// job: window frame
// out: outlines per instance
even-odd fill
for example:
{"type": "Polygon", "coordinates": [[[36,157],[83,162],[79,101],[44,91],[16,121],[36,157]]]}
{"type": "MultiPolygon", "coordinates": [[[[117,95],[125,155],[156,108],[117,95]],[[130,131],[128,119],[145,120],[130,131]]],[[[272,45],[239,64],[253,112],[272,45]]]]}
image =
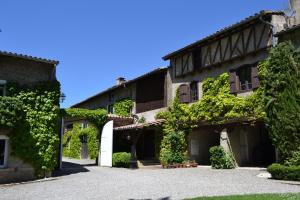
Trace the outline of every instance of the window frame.
{"type": "Polygon", "coordinates": [[[8,157],[8,149],[9,151],[8,147],[9,143],[9,139],[8,137],[4,135],[0,135],[0,140],[4,140],[5,141],[4,156],[4,160],[3,165],[0,165],[0,169],[3,169],[7,167],[8,157]]]}
{"type": "Polygon", "coordinates": [[[107,110],[108,114],[114,114],[114,105],[112,104],[110,104],[107,106],[107,110]],[[112,109],[110,112],[110,108],[112,108],[112,109]]]}
{"type": "Polygon", "coordinates": [[[6,87],[7,81],[5,80],[0,80],[0,90],[3,90],[3,95],[0,95],[1,96],[6,96],[6,87]]]}
{"type": "Polygon", "coordinates": [[[190,103],[193,103],[198,101],[199,99],[199,88],[198,83],[200,82],[196,81],[192,81],[190,84],[190,103]],[[195,88],[193,87],[191,86],[195,86],[195,88]]]}
{"type": "Polygon", "coordinates": [[[251,91],[253,90],[252,83],[252,67],[254,66],[250,65],[244,65],[236,69],[236,77],[238,85],[237,84],[238,88],[238,92],[242,93],[243,92],[251,91]],[[241,79],[241,75],[243,72],[241,71],[245,71],[245,73],[248,73],[246,79],[248,79],[251,81],[249,82],[245,81],[245,82],[243,85],[242,83],[240,79],[241,79]],[[241,89],[244,88],[241,86],[245,85],[245,89],[241,89]],[[249,70],[248,72],[245,70],[249,70]]]}

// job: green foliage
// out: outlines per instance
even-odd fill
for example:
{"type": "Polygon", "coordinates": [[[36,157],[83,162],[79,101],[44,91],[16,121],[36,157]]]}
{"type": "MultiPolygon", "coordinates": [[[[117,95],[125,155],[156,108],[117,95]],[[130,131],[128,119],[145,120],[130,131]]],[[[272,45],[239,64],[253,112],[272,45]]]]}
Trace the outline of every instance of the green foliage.
{"type": "MultiPolygon", "coordinates": [[[[171,107],[169,107],[167,111],[162,111],[156,115],[156,119],[165,119],[164,127],[163,131],[165,136],[171,133],[183,132],[186,134],[190,133],[193,128],[197,127],[197,123],[205,121],[214,124],[221,124],[230,119],[237,118],[245,118],[255,120],[266,117],[263,108],[262,94],[263,94],[261,89],[256,90],[253,94],[247,97],[238,97],[230,93],[229,75],[226,72],[215,79],[211,78],[206,79],[203,83],[203,95],[200,101],[197,102],[190,106],[186,104],[180,104],[178,96],[178,90],[171,107]]],[[[168,157],[171,151],[167,145],[170,141],[167,142],[168,137],[164,137],[160,156],[163,161],[167,162],[172,159],[168,157]]],[[[186,144],[182,149],[182,155],[186,150],[186,144]]]]}
{"type": "Polygon", "coordinates": [[[82,118],[87,120],[92,123],[98,128],[102,128],[102,127],[105,123],[107,120],[107,111],[103,109],[92,110],[77,108],[67,108],[69,109],[65,109],[61,110],[61,112],[62,116],[70,118],[77,118],[81,119],[82,118]]]}
{"type": "Polygon", "coordinates": [[[145,123],[146,122],[146,118],[143,116],[138,119],[138,123],[145,123]]]}
{"type": "Polygon", "coordinates": [[[119,152],[117,153],[113,153],[112,160],[112,166],[115,167],[125,168],[129,168],[130,164],[131,154],[129,153],[123,152],[119,152]]]}
{"type": "Polygon", "coordinates": [[[263,77],[264,101],[267,117],[266,121],[273,143],[278,150],[282,160],[290,159],[292,152],[295,152],[300,145],[300,70],[300,51],[295,49],[290,43],[282,43],[272,50],[268,59],[263,64],[261,70],[261,74],[263,77]]]}
{"type": "Polygon", "coordinates": [[[119,101],[115,103],[113,107],[114,109],[114,113],[118,115],[127,117],[130,116],[133,106],[133,101],[129,99],[126,99],[119,101]]]}
{"type": "Polygon", "coordinates": [[[223,196],[205,197],[201,197],[189,199],[190,200],[299,200],[300,198],[300,194],[298,193],[292,194],[294,193],[284,193],[282,194],[261,194],[243,195],[237,195],[223,196]]]}
{"type": "Polygon", "coordinates": [[[219,146],[214,146],[209,149],[210,155],[210,159],[212,167],[212,168],[217,169],[230,169],[235,168],[235,164],[232,155],[226,152],[223,147],[219,146]]]}
{"type": "Polygon", "coordinates": [[[263,106],[261,98],[262,93],[260,89],[256,91],[251,95],[247,97],[239,97],[232,94],[230,92],[229,75],[226,73],[220,75],[217,79],[210,78],[206,79],[203,83],[203,95],[201,100],[192,105],[190,109],[191,117],[192,121],[203,121],[210,122],[214,124],[220,124],[225,122],[226,120],[234,118],[246,118],[255,120],[256,119],[262,118],[266,115],[263,111],[263,106]]]}
{"type": "Polygon", "coordinates": [[[91,159],[95,159],[98,157],[99,147],[99,136],[97,128],[91,125],[90,125],[86,128],[82,128],[80,124],[76,123],[77,124],[74,124],[72,129],[64,134],[63,141],[63,155],[67,157],[73,158],[80,159],[81,153],[81,138],[83,137],[87,137],[88,147],[88,154],[90,158],[91,159]]]}
{"type": "MultiPolygon", "coordinates": [[[[36,175],[41,175],[43,171],[52,171],[57,165],[59,139],[58,135],[59,121],[59,107],[60,85],[57,81],[52,82],[45,82],[32,86],[19,86],[18,84],[10,83],[8,85],[8,95],[17,100],[13,100],[19,108],[15,108],[19,116],[13,120],[17,122],[13,127],[12,135],[10,133],[10,140],[12,147],[12,153],[26,162],[30,163],[35,169],[36,175]],[[22,109],[23,114],[19,112],[22,109]],[[22,119],[19,118],[23,115],[22,119]]],[[[7,99],[2,98],[0,104],[4,104],[7,99]]]]}
{"type": "Polygon", "coordinates": [[[88,151],[90,159],[96,159],[98,157],[99,149],[99,139],[100,135],[96,127],[89,125],[89,127],[82,129],[81,135],[83,136],[83,135],[87,137],[88,147],[88,151]]]}
{"type": "Polygon", "coordinates": [[[179,164],[183,163],[186,159],[186,154],[187,154],[186,150],[187,146],[186,145],[185,134],[182,132],[171,132],[163,137],[162,143],[161,145],[160,160],[162,164],[179,164]]]}
{"type": "Polygon", "coordinates": [[[12,128],[17,125],[18,122],[23,119],[24,115],[23,109],[23,105],[21,101],[17,98],[13,97],[0,97],[0,127],[7,128],[12,128]]]}
{"type": "Polygon", "coordinates": [[[74,124],[72,130],[67,131],[64,135],[63,138],[63,156],[71,158],[80,159],[81,153],[81,139],[80,141],[81,128],[80,124],[74,124]]]}
{"type": "Polygon", "coordinates": [[[187,134],[191,131],[192,127],[191,120],[190,107],[186,104],[181,104],[179,101],[178,92],[178,90],[175,98],[172,104],[168,109],[168,110],[160,112],[156,115],[156,119],[165,119],[166,121],[164,124],[164,128],[163,130],[165,135],[173,132],[177,132],[182,131],[187,134]]]}
{"type": "Polygon", "coordinates": [[[300,166],[300,147],[298,150],[293,152],[290,157],[290,158],[285,161],[285,165],[290,166],[300,166]]]}
{"type": "Polygon", "coordinates": [[[300,166],[286,166],[279,164],[273,164],[267,168],[267,170],[272,176],[272,178],[282,180],[289,180],[300,181],[300,166]]]}

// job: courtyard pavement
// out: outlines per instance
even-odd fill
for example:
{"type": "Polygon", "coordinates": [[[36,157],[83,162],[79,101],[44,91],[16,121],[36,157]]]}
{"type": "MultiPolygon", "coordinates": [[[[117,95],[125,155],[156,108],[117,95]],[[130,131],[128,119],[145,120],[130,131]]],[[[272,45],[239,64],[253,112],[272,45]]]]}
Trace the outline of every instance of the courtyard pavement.
{"type": "Polygon", "coordinates": [[[106,168],[93,166],[93,161],[79,161],[66,160],[65,169],[61,172],[56,174],[55,178],[37,182],[31,182],[22,184],[0,185],[0,199],[11,200],[23,199],[21,200],[57,199],[74,200],[93,199],[97,200],[104,199],[110,200],[125,199],[135,200],[136,199],[159,199],[163,200],[176,199],[181,199],[202,196],[229,195],[234,194],[269,193],[284,193],[291,192],[295,193],[300,192],[300,183],[279,181],[257,177],[258,174],[265,173],[265,171],[254,169],[214,170],[206,167],[202,167],[186,169],[143,169],[135,170],[111,168],[106,168]]]}

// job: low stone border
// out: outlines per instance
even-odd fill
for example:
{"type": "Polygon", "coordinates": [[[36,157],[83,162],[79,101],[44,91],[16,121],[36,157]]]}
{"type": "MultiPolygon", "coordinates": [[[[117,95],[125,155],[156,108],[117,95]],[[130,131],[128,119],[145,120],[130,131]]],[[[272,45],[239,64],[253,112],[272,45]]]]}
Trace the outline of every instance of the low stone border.
{"type": "Polygon", "coordinates": [[[166,169],[179,168],[194,168],[198,167],[198,164],[196,163],[192,163],[188,164],[174,164],[162,165],[162,168],[166,169]]]}
{"type": "Polygon", "coordinates": [[[0,184],[0,188],[2,187],[6,187],[18,185],[28,184],[35,183],[50,181],[58,180],[56,179],[58,178],[50,177],[51,178],[46,178],[29,181],[19,182],[14,183],[0,184]]]}

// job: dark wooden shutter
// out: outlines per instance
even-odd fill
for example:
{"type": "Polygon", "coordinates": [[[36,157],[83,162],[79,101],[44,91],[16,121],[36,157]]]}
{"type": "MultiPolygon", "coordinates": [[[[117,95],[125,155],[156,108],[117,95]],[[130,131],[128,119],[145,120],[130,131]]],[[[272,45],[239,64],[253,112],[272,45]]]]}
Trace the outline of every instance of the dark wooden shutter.
{"type": "Polygon", "coordinates": [[[237,93],[238,91],[238,89],[237,84],[238,86],[237,80],[236,71],[230,71],[229,73],[230,89],[231,93],[237,93]]]}
{"type": "Polygon", "coordinates": [[[188,85],[187,84],[183,84],[179,86],[179,99],[181,103],[190,103],[190,89],[188,85]]]}
{"type": "Polygon", "coordinates": [[[252,88],[254,89],[258,88],[260,84],[258,74],[258,69],[257,65],[253,65],[251,68],[251,78],[252,88]]]}

